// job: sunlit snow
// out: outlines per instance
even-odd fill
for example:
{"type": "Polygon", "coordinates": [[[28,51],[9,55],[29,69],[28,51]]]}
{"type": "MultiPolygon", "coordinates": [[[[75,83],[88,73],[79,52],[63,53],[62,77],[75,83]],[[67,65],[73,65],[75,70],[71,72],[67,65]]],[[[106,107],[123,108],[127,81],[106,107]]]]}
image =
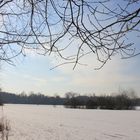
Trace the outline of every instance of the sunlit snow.
{"type": "Polygon", "coordinates": [[[57,107],[44,105],[9,105],[4,105],[4,115],[10,122],[11,129],[9,136],[9,140],[140,140],[140,110],[131,111],[124,111],[104,110],[96,110],[74,109],[67,109],[62,106],[55,106],[57,107]]]}

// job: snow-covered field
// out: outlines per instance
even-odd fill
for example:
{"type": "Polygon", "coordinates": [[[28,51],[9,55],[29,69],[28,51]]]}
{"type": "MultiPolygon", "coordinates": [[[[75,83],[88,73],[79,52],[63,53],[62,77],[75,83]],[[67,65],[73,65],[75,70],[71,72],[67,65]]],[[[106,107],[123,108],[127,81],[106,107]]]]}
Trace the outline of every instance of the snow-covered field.
{"type": "Polygon", "coordinates": [[[101,110],[67,109],[62,107],[58,107],[38,105],[4,105],[4,114],[10,122],[11,128],[9,140],[140,140],[140,110],[132,111],[121,111],[101,110]]]}

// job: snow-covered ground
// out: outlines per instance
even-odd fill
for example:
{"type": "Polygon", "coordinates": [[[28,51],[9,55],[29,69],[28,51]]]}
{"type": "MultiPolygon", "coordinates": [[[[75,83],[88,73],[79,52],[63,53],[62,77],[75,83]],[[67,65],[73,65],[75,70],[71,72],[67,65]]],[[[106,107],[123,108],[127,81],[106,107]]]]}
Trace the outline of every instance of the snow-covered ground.
{"type": "Polygon", "coordinates": [[[123,111],[101,110],[95,110],[73,109],[67,109],[62,107],[58,107],[38,105],[4,105],[4,114],[10,122],[11,128],[9,140],[140,140],[140,110],[130,111],[123,111]]]}

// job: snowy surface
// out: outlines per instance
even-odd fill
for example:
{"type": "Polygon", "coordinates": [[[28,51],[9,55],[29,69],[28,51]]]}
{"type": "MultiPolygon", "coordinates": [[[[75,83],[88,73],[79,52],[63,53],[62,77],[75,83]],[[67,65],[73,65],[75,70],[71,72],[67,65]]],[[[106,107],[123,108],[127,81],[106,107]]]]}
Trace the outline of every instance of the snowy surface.
{"type": "Polygon", "coordinates": [[[11,128],[9,140],[140,140],[140,110],[130,111],[123,111],[101,110],[97,110],[71,109],[67,109],[62,107],[58,107],[38,105],[4,105],[4,114],[10,122],[11,128]]]}

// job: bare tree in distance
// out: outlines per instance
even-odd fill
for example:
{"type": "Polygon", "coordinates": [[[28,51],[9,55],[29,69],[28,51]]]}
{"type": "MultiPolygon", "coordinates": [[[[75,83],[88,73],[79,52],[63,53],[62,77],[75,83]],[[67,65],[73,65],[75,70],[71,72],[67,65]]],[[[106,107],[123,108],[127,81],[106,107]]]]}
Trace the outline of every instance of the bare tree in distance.
{"type": "Polygon", "coordinates": [[[116,1],[112,0],[0,0],[0,61],[5,61],[8,63],[13,64],[13,59],[18,56],[21,55],[25,56],[27,50],[35,50],[37,54],[44,55],[48,55],[55,54],[62,59],[64,63],[59,64],[55,67],[65,64],[73,63],[73,70],[78,64],[82,65],[81,60],[84,56],[93,54],[101,64],[97,69],[102,68],[106,63],[113,56],[117,54],[121,54],[121,58],[127,58],[134,57],[140,53],[136,50],[135,41],[136,37],[140,37],[140,0],[120,0],[116,1]]]}

